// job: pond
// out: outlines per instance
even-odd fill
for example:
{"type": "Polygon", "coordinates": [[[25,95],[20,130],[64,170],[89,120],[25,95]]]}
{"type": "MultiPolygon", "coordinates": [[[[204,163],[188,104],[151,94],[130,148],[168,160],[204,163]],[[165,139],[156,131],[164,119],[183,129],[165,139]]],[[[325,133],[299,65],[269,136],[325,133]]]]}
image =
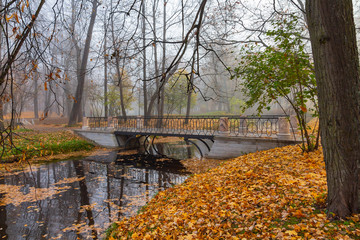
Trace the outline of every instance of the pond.
{"type": "Polygon", "coordinates": [[[102,239],[104,232],[112,222],[117,221],[124,217],[136,214],[140,207],[145,205],[156,193],[177,184],[183,183],[190,173],[181,162],[175,158],[180,159],[191,158],[200,156],[199,150],[182,142],[156,144],[154,147],[146,147],[146,154],[138,151],[116,152],[103,152],[96,155],[79,160],[70,160],[54,162],[27,168],[22,171],[0,176],[0,239],[102,239]]]}

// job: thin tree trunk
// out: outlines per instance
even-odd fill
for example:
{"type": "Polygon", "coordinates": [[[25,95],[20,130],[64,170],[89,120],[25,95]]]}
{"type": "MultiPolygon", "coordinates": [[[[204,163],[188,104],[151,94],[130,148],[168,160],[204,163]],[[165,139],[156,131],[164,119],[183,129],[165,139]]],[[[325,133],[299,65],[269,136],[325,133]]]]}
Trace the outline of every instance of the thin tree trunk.
{"type": "MultiPolygon", "coordinates": [[[[51,94],[50,90],[48,89],[45,92],[45,104],[43,112],[43,116],[44,118],[48,117],[50,108],[51,94]]],[[[49,81],[48,84],[49,84],[49,88],[50,88],[51,81],[49,81]]]]}
{"type": "Polygon", "coordinates": [[[69,73],[70,59],[72,56],[72,54],[71,54],[66,58],[65,63],[64,74],[66,77],[66,79],[64,81],[64,116],[68,117],[70,115],[71,107],[71,100],[70,95],[71,97],[70,83],[67,78],[67,77],[69,73]]]}
{"type": "MultiPolygon", "coordinates": [[[[162,74],[165,74],[166,56],[166,4],[167,4],[166,0],[164,0],[163,3],[163,43],[162,62],[162,74]]],[[[165,83],[164,83],[161,90],[159,94],[161,94],[160,99],[161,100],[160,107],[160,116],[163,116],[164,114],[164,106],[165,100],[164,102],[165,94],[165,83]]],[[[166,76],[165,76],[161,79],[165,79],[162,81],[165,81],[166,76]]]]}
{"type": "Polygon", "coordinates": [[[0,99],[0,133],[4,131],[5,130],[4,117],[3,118],[4,114],[4,103],[2,99],[0,99]]]}
{"type": "MultiPolygon", "coordinates": [[[[116,42],[114,30],[114,24],[113,13],[111,16],[112,38],[112,41],[115,54],[116,74],[117,72],[118,83],[120,94],[120,101],[122,116],[125,117],[126,117],[126,112],[124,99],[123,88],[123,70],[120,70],[120,67],[119,50],[116,45],[116,42]]],[[[111,2],[111,8],[112,6],[112,0],[111,2]]]]}
{"type": "Polygon", "coordinates": [[[106,15],[105,13],[104,16],[104,115],[107,119],[108,115],[108,110],[107,89],[108,78],[107,77],[108,74],[107,69],[108,60],[107,53],[107,27],[106,20],[107,22],[106,15]]]}
{"type": "Polygon", "coordinates": [[[145,6],[145,0],[142,0],[142,31],[143,43],[142,41],[143,47],[143,91],[144,103],[143,101],[144,107],[144,115],[145,117],[149,115],[151,113],[147,111],[148,102],[147,104],[147,84],[146,80],[147,76],[146,65],[146,41],[145,37],[146,35],[145,16],[146,11],[145,6]]]}
{"type": "Polygon", "coordinates": [[[37,70],[38,69],[35,69],[34,74],[34,94],[33,98],[34,110],[34,118],[37,119],[39,118],[38,101],[38,82],[39,74],[37,70]]]}
{"type": "MultiPolygon", "coordinates": [[[[0,133],[4,131],[5,130],[4,117],[4,113],[3,108],[4,103],[1,97],[0,99],[0,133]]],[[[3,34],[1,30],[0,35],[0,58],[2,57],[3,38],[3,34]]],[[[3,0],[0,0],[0,8],[1,10],[3,6],[2,1],[3,0]]],[[[0,91],[4,90],[3,89],[3,84],[0,84],[0,91]]],[[[3,60],[4,59],[0,59],[0,65],[2,66],[3,60]]],[[[0,22],[2,26],[2,19],[1,19],[0,22]]]]}
{"type": "Polygon", "coordinates": [[[186,118],[185,123],[188,123],[188,119],[190,115],[191,103],[192,90],[193,86],[194,70],[193,71],[195,64],[195,51],[194,51],[192,64],[191,69],[190,79],[188,81],[188,88],[187,101],[186,114],[186,118]]]}
{"type": "Polygon", "coordinates": [[[328,216],[344,218],[358,212],[358,169],[357,164],[360,159],[360,100],[359,64],[352,5],[352,0],[335,1],[315,0],[306,0],[306,11],[314,59],[317,83],[320,118],[320,129],[327,175],[328,193],[328,216]]]}
{"type": "MultiPolygon", "coordinates": [[[[72,0],[71,4],[72,8],[71,25],[71,39],[74,45],[75,51],[76,57],[75,55],[76,61],[76,77],[77,83],[81,73],[80,68],[81,70],[81,49],[79,45],[78,41],[75,36],[76,36],[75,32],[76,16],[76,9],[75,0],[72,0]]],[[[73,102],[70,102],[70,106],[68,112],[69,119],[70,117],[72,109],[72,106],[73,102]]],[[[70,95],[73,96],[71,90],[70,92],[69,86],[67,86],[68,92],[72,94],[70,95]]],[[[73,55],[73,51],[71,51],[71,55],[73,55]]],[[[76,101],[76,99],[73,100],[76,101]]],[[[81,114],[81,112],[78,113],[81,114]]],[[[75,117],[78,118],[78,117],[79,116],[75,117]]]]}
{"type": "Polygon", "coordinates": [[[93,0],[92,3],[92,11],[88,30],[82,57],[81,64],[77,78],[78,78],[78,84],[76,90],[75,97],[76,101],[74,101],[73,106],[71,111],[68,125],[73,125],[78,122],[79,122],[78,116],[82,116],[82,101],[85,82],[86,71],[89,53],[90,49],[90,45],[92,37],[93,29],[94,28],[98,5],[97,0],[93,0]]]}
{"type": "MultiPolygon", "coordinates": [[[[157,48],[157,44],[156,25],[156,4],[157,0],[154,0],[153,7],[153,30],[154,44],[153,42],[154,50],[154,65],[156,80],[156,89],[159,89],[160,84],[159,83],[159,74],[158,63],[157,48]]],[[[159,95],[157,103],[157,113],[159,117],[162,117],[160,109],[161,107],[160,95],[159,95]]]]}

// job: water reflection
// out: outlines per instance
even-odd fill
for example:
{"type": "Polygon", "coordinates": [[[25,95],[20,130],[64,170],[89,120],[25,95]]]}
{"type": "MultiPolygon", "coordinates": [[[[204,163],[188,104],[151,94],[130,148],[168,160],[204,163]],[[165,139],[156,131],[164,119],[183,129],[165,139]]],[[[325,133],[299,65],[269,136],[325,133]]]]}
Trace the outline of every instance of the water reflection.
{"type": "Polygon", "coordinates": [[[137,154],[133,155],[120,156],[118,160],[103,157],[104,161],[97,159],[73,160],[52,163],[19,173],[0,177],[0,239],[96,239],[101,238],[101,233],[113,222],[135,213],[139,207],[145,205],[158,191],[183,182],[186,178],[187,174],[183,166],[177,160],[166,160],[159,156],[153,158],[149,157],[145,158],[137,154]],[[11,196],[16,196],[11,204],[1,204],[11,196]],[[3,189],[9,187],[14,190],[7,192],[3,189]]]}
{"type": "Polygon", "coordinates": [[[178,159],[182,159],[197,158],[199,159],[206,155],[209,151],[209,147],[211,147],[213,143],[212,141],[207,139],[203,139],[202,141],[194,139],[181,141],[177,141],[162,143],[158,143],[156,139],[152,138],[146,140],[145,144],[143,143],[140,149],[144,154],[148,154],[158,156],[166,156],[170,158],[178,159]]]}

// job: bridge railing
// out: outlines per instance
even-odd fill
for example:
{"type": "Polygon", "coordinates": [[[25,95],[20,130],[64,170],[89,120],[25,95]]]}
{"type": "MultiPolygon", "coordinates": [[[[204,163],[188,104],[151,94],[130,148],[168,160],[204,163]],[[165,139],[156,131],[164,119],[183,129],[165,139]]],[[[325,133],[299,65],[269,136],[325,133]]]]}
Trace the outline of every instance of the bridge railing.
{"type": "Polygon", "coordinates": [[[266,137],[273,137],[277,135],[279,131],[278,125],[279,117],[275,116],[264,116],[260,117],[251,116],[247,117],[232,117],[228,118],[229,120],[229,129],[230,135],[241,136],[266,137]]]}
{"type": "Polygon", "coordinates": [[[110,128],[125,132],[152,133],[172,134],[173,135],[179,134],[200,135],[214,135],[224,133],[231,136],[267,137],[277,137],[281,131],[279,119],[283,119],[289,116],[279,115],[269,115],[265,116],[203,116],[193,116],[189,117],[179,116],[172,116],[158,117],[154,116],[148,117],[138,116],[116,117],[111,117],[107,118],[103,117],[93,117],[87,118],[89,129],[101,128],[110,128]],[[225,126],[220,126],[221,119],[226,119],[225,126]]]}
{"type": "Polygon", "coordinates": [[[158,117],[154,116],[148,117],[138,117],[132,116],[130,117],[117,117],[114,126],[118,131],[139,132],[160,132],[163,134],[179,134],[200,135],[214,135],[218,129],[219,123],[219,117],[205,116],[207,117],[192,117],[174,116],[158,117]]]}
{"type": "Polygon", "coordinates": [[[109,118],[105,117],[85,117],[87,118],[83,119],[83,127],[84,127],[84,122],[86,122],[85,124],[87,124],[85,127],[87,127],[91,129],[106,128],[110,127],[109,122],[109,118]]]}

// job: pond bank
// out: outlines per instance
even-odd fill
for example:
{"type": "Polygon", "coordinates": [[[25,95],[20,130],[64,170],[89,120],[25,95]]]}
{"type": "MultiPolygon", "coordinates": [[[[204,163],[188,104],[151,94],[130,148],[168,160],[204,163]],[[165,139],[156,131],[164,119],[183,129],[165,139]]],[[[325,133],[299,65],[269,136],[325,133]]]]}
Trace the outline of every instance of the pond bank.
{"type": "Polygon", "coordinates": [[[245,155],[229,161],[205,173],[195,175],[189,178],[182,184],[161,192],[154,197],[139,214],[133,217],[114,223],[108,233],[107,239],[111,240],[116,239],[302,239],[351,239],[360,237],[359,222],[359,215],[355,216],[347,221],[329,222],[326,218],[325,208],[326,196],[326,179],[324,165],[321,150],[310,153],[302,153],[299,146],[289,146],[245,155]]]}
{"type": "MultiPolygon", "coordinates": [[[[11,148],[6,147],[0,163],[0,172],[14,170],[18,168],[22,168],[27,164],[33,164],[56,160],[83,157],[99,150],[92,144],[76,136],[71,130],[63,129],[58,129],[50,131],[41,132],[28,129],[19,129],[15,131],[13,142],[15,147],[11,148]]],[[[2,150],[1,146],[0,150],[2,150]]]]}

